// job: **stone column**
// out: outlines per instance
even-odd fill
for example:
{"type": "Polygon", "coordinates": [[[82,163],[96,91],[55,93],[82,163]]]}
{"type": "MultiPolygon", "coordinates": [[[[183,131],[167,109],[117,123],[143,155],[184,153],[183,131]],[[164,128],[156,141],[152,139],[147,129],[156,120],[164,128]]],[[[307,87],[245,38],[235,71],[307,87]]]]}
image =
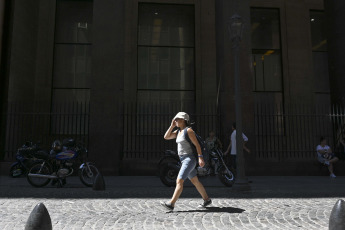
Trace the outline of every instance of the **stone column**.
{"type": "Polygon", "coordinates": [[[55,20],[56,4],[56,0],[46,0],[44,1],[39,1],[38,16],[37,32],[36,43],[37,43],[35,53],[36,57],[34,83],[35,81],[34,90],[34,100],[36,104],[35,111],[46,112],[50,112],[51,97],[53,73],[54,50],[55,30],[55,20]]]}
{"type": "Polygon", "coordinates": [[[11,102],[18,101],[30,104],[34,99],[35,77],[36,55],[38,27],[39,5],[39,1],[14,1],[13,3],[14,11],[12,17],[13,25],[12,25],[10,49],[9,70],[8,100],[11,102]]]}
{"type": "MultiPolygon", "coordinates": [[[[3,113],[4,109],[4,101],[5,95],[4,91],[7,91],[5,85],[6,84],[4,66],[2,62],[3,51],[2,49],[3,37],[4,17],[5,11],[4,13],[5,5],[5,0],[0,0],[0,66],[3,70],[0,70],[0,96],[0,123],[1,127],[4,127],[5,123],[4,119],[1,115],[3,113]]],[[[0,162],[4,157],[4,153],[3,155],[4,149],[5,130],[3,128],[0,132],[0,151],[3,153],[0,153],[0,162]]]]}
{"type": "Polygon", "coordinates": [[[329,0],[325,0],[324,3],[327,20],[327,25],[328,31],[327,35],[328,45],[329,67],[330,85],[331,99],[333,103],[338,103],[340,102],[345,103],[345,92],[344,88],[345,82],[345,32],[344,28],[345,14],[345,1],[329,0]]]}
{"type": "Polygon", "coordinates": [[[284,98],[286,105],[290,103],[293,104],[312,104],[314,100],[313,93],[314,88],[312,70],[312,54],[311,50],[310,27],[309,9],[305,1],[295,0],[285,1],[285,24],[281,31],[286,30],[286,40],[287,50],[286,56],[288,64],[282,68],[288,68],[288,73],[287,78],[284,79],[284,98]]]}
{"type": "Polygon", "coordinates": [[[5,11],[4,13],[5,7],[5,0],[0,0],[0,62],[1,64],[2,49],[3,33],[4,17],[5,11]]]}
{"type": "MultiPolygon", "coordinates": [[[[234,102],[234,65],[232,44],[230,39],[227,27],[227,23],[231,17],[235,12],[234,8],[235,4],[234,5],[235,0],[216,0],[216,26],[217,48],[217,73],[218,81],[221,81],[220,88],[220,104],[226,117],[224,117],[224,122],[226,129],[230,129],[232,123],[235,119],[234,102]]],[[[241,16],[244,24],[244,29],[242,39],[240,46],[240,68],[243,116],[244,130],[253,130],[253,118],[252,114],[253,110],[253,91],[252,76],[253,72],[251,62],[251,36],[250,13],[249,0],[244,0],[240,2],[239,0],[237,13],[241,16]]]]}
{"type": "Polygon", "coordinates": [[[252,84],[253,76],[253,71],[251,63],[251,35],[250,12],[249,0],[243,0],[239,1],[233,0],[216,0],[216,25],[217,57],[217,72],[218,82],[221,81],[220,88],[220,106],[222,113],[221,121],[223,125],[222,138],[225,142],[226,148],[229,143],[229,139],[231,132],[231,127],[236,118],[235,115],[235,102],[234,79],[234,58],[232,46],[228,31],[227,24],[233,14],[235,13],[236,2],[238,2],[238,9],[236,13],[241,16],[244,24],[244,29],[240,46],[239,56],[241,85],[240,89],[242,97],[242,114],[243,130],[250,139],[251,139],[249,147],[253,149],[255,145],[254,138],[254,118],[253,114],[254,110],[253,83],[252,84]]]}
{"type": "MultiPolygon", "coordinates": [[[[15,103],[16,107],[15,108],[9,104],[7,108],[9,112],[32,112],[32,109],[34,100],[35,78],[36,53],[37,43],[38,19],[39,5],[39,1],[11,1],[11,8],[14,10],[11,13],[11,25],[9,35],[9,43],[7,48],[9,53],[6,57],[6,69],[8,76],[8,91],[5,97],[9,103],[15,103]]],[[[30,132],[30,124],[29,119],[22,123],[18,122],[23,120],[23,116],[10,116],[5,118],[7,124],[6,131],[5,150],[12,150],[23,144],[19,137],[27,135],[22,133],[24,130],[30,132]],[[12,120],[12,126],[10,126],[11,118],[12,120]]],[[[6,155],[4,160],[9,161],[13,160],[13,153],[6,155]]]]}
{"type": "MultiPolygon", "coordinates": [[[[10,1],[11,6],[6,8],[12,8],[13,12],[11,16],[11,23],[8,36],[10,35],[7,49],[9,53],[6,62],[8,66],[8,93],[7,97],[9,102],[24,102],[28,106],[28,110],[32,113],[34,102],[44,102],[46,108],[49,112],[50,107],[51,85],[51,80],[53,61],[54,35],[55,19],[55,10],[56,0],[47,0],[45,1],[10,1]]],[[[2,3],[5,0],[0,0],[2,3]]]]}
{"type": "Polygon", "coordinates": [[[120,166],[122,138],[121,139],[122,125],[121,113],[119,104],[122,100],[123,90],[124,64],[124,52],[125,14],[125,0],[98,0],[94,2],[93,27],[93,48],[92,59],[93,72],[91,82],[90,111],[89,156],[92,161],[94,161],[103,174],[107,174],[118,175],[120,166]]]}

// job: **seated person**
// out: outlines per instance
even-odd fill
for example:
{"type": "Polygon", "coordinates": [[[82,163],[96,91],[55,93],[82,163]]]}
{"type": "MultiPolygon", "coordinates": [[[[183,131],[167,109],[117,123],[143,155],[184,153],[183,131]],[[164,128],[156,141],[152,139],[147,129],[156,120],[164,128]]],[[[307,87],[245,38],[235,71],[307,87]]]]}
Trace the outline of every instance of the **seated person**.
{"type": "Polygon", "coordinates": [[[326,138],[322,137],[320,139],[320,145],[316,146],[318,147],[316,148],[318,161],[326,165],[328,165],[328,168],[330,173],[330,177],[334,178],[336,177],[333,172],[333,164],[338,161],[338,159],[327,144],[326,138]]]}
{"type": "Polygon", "coordinates": [[[207,137],[205,141],[207,145],[208,150],[211,151],[215,151],[217,149],[222,149],[222,145],[221,141],[217,138],[214,131],[210,131],[209,133],[209,137],[207,137]]]}
{"type": "Polygon", "coordinates": [[[210,152],[211,156],[210,160],[211,166],[214,170],[214,174],[217,174],[217,169],[219,166],[219,161],[214,162],[212,159],[212,157],[216,157],[215,153],[214,152],[218,149],[222,149],[222,145],[221,141],[217,138],[214,131],[210,131],[209,133],[209,137],[206,138],[205,142],[207,146],[207,148],[210,152]]]}

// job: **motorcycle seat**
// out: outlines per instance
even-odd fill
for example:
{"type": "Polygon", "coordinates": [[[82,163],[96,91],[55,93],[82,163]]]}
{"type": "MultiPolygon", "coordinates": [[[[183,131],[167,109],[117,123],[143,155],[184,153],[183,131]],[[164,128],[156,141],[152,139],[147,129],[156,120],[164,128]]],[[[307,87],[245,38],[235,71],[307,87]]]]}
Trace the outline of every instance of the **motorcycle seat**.
{"type": "Polygon", "coordinates": [[[39,159],[48,160],[50,157],[50,155],[46,152],[42,150],[40,151],[36,151],[38,152],[34,153],[34,157],[39,159]]]}

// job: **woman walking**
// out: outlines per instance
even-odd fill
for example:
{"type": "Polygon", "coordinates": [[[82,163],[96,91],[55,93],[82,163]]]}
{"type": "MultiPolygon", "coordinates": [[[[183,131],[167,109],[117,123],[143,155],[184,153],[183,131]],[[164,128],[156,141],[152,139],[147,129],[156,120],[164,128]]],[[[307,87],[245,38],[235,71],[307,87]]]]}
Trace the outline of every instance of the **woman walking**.
{"type": "Polygon", "coordinates": [[[197,176],[197,172],[195,168],[197,163],[197,160],[193,153],[193,149],[189,142],[185,138],[184,134],[184,130],[187,129],[187,133],[191,141],[195,145],[198,155],[198,159],[200,167],[203,167],[205,164],[202,153],[201,148],[198,142],[194,132],[189,126],[189,115],[184,112],[179,112],[173,119],[169,128],[164,135],[164,139],[168,140],[175,139],[178,146],[178,154],[182,164],[176,182],[176,187],[173,196],[169,202],[162,202],[161,205],[170,211],[173,211],[176,202],[182,193],[184,180],[185,181],[188,177],[192,183],[196,188],[201,195],[204,201],[199,207],[206,207],[212,203],[211,199],[208,196],[203,185],[199,181],[197,176]],[[176,126],[179,130],[172,131],[176,126]]]}

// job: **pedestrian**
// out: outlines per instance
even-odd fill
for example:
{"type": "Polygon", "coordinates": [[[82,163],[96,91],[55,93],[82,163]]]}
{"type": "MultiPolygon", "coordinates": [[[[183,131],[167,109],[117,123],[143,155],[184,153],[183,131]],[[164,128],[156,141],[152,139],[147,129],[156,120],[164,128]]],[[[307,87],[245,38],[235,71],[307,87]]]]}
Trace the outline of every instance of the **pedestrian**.
{"type": "Polygon", "coordinates": [[[199,181],[197,176],[197,172],[195,168],[197,164],[197,160],[193,152],[193,149],[191,145],[185,138],[184,134],[184,130],[187,129],[187,133],[191,141],[194,145],[197,151],[198,157],[198,162],[200,167],[204,167],[205,163],[200,146],[194,132],[190,127],[190,122],[189,115],[184,112],[179,112],[173,119],[170,126],[164,135],[164,139],[167,140],[175,139],[178,147],[178,154],[182,164],[176,180],[176,187],[173,195],[170,201],[160,203],[163,207],[170,211],[174,211],[175,204],[178,199],[183,191],[183,187],[184,181],[188,178],[192,183],[203,198],[203,203],[198,206],[201,208],[206,207],[212,203],[211,199],[209,198],[203,185],[199,181]],[[173,129],[177,128],[177,130],[173,129]]]}
{"type": "MultiPolygon", "coordinates": [[[[230,137],[230,143],[227,149],[224,154],[225,155],[227,155],[230,151],[231,163],[235,170],[236,168],[236,157],[237,153],[236,144],[236,123],[234,122],[232,126],[232,133],[230,137]]],[[[243,145],[243,149],[250,153],[250,151],[245,145],[248,140],[247,136],[243,133],[242,132],[243,141],[244,139],[243,145]]]]}
{"type": "Polygon", "coordinates": [[[330,173],[330,177],[333,178],[335,178],[336,177],[334,173],[333,172],[333,164],[337,162],[339,160],[332,151],[332,149],[327,145],[327,141],[325,137],[321,137],[320,139],[320,143],[316,148],[317,154],[317,158],[320,163],[327,165],[330,173]]]}

